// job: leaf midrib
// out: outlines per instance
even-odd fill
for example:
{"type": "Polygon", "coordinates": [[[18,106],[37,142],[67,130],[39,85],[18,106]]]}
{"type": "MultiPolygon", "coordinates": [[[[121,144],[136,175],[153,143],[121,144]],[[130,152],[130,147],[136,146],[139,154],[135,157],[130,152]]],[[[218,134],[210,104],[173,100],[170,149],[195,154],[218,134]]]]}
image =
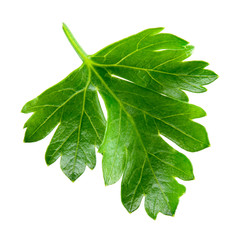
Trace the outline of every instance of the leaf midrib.
{"type": "Polygon", "coordinates": [[[85,111],[85,106],[86,92],[89,85],[91,81],[91,72],[88,66],[88,80],[84,89],[85,89],[83,93],[83,97],[82,110],[80,119],[78,127],[78,135],[77,144],[75,152],[73,167],[72,172],[73,174],[76,166],[77,156],[77,155],[79,147],[80,138],[81,130],[83,115],[85,111]]]}
{"type": "Polygon", "coordinates": [[[93,61],[91,61],[92,64],[96,66],[104,68],[107,67],[113,67],[128,68],[137,70],[146,71],[146,72],[148,71],[160,73],[168,75],[173,75],[179,77],[195,77],[199,78],[204,77],[209,77],[209,75],[194,75],[180,74],[167,72],[159,70],[146,68],[130,66],[128,65],[123,65],[109,64],[105,64],[97,63],[93,61]]]}
{"type": "MultiPolygon", "coordinates": [[[[119,104],[119,105],[128,117],[132,124],[137,134],[146,156],[146,157],[143,163],[142,172],[145,165],[146,159],[147,159],[151,168],[151,170],[156,181],[159,187],[159,188],[163,195],[167,205],[170,211],[171,211],[171,208],[168,201],[166,196],[155,174],[151,165],[151,163],[148,156],[148,153],[143,143],[142,139],[134,121],[132,117],[127,111],[124,107],[120,100],[118,98],[105,82],[94,67],[94,65],[89,62],[88,65],[93,71],[105,87],[106,89],[114,98],[119,104]]],[[[139,182],[136,187],[136,192],[138,187],[141,182],[141,178],[139,181],[139,182]]],[[[136,194],[135,192],[134,195],[136,194]]],[[[142,176],[142,173],[141,174],[142,176]]]]}

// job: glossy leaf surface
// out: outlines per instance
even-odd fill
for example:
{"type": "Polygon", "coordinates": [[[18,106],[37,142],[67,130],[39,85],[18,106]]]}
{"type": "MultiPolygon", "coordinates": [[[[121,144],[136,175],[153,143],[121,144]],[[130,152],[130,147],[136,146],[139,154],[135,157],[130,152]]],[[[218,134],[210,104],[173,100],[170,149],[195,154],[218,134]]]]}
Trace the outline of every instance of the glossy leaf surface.
{"type": "Polygon", "coordinates": [[[208,136],[204,127],[192,120],[205,116],[204,109],[188,103],[188,98],[184,90],[198,93],[206,91],[204,85],[209,84],[218,77],[215,73],[204,68],[209,64],[202,61],[183,61],[191,55],[193,48],[184,40],[173,35],[161,32],[163,28],[149,29],[110,45],[91,56],[87,55],[78,44],[67,27],[63,25],[64,30],[70,42],[83,61],[82,65],[62,81],[49,89],[36,98],[26,104],[23,108],[24,113],[34,112],[25,125],[26,129],[25,142],[32,142],[40,140],[46,136],[58,125],[57,129],[46,152],[46,164],[51,164],[61,157],[61,167],[64,173],[74,182],[84,171],[86,165],[93,169],[96,162],[95,147],[99,148],[99,152],[103,155],[102,163],[104,180],[106,185],[114,184],[122,177],[121,193],[122,203],[129,212],[136,211],[145,195],[145,208],[149,216],[155,219],[159,212],[168,215],[174,215],[180,197],[185,191],[185,187],[177,182],[176,177],[186,181],[194,178],[191,164],[188,158],[165,142],[161,136],[165,136],[180,147],[191,152],[199,151],[209,146],[208,136]],[[107,111],[107,122],[105,119],[98,99],[97,90],[103,98],[107,111]]]}

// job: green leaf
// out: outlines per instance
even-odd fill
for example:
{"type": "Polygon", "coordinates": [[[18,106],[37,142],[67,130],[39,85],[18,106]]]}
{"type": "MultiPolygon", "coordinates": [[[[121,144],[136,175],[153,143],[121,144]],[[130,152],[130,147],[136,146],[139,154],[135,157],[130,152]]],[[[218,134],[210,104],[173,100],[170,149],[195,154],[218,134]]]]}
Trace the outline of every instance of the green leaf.
{"type": "Polygon", "coordinates": [[[95,146],[99,146],[103,138],[105,127],[105,120],[99,102],[96,90],[91,83],[91,76],[86,65],[84,65],[74,71],[61,82],[47,90],[39,96],[26,104],[21,111],[25,113],[34,112],[25,125],[27,129],[25,135],[25,142],[32,142],[40,140],[45,137],[58,125],[57,129],[46,152],[46,161],[48,165],[53,164],[61,155],[61,167],[64,173],[68,176],[70,180],[75,181],[84,171],[87,164],[92,170],[96,165],[95,146]]]}
{"type": "Polygon", "coordinates": [[[121,195],[122,203],[129,212],[136,211],[145,195],[145,210],[154,220],[159,212],[168,215],[174,215],[178,204],[179,198],[185,191],[185,187],[177,182],[176,177],[186,181],[194,179],[193,171],[191,163],[187,157],[170,146],[161,136],[164,136],[185,150],[192,152],[201,150],[209,146],[208,136],[204,127],[192,120],[205,116],[205,111],[199,107],[188,103],[188,98],[184,90],[198,93],[206,91],[204,85],[211,83],[218,77],[215,73],[205,68],[208,64],[202,61],[183,61],[192,54],[193,47],[184,40],[171,34],[160,33],[164,28],[148,29],[110,45],[91,56],[86,54],[77,42],[65,24],[63,29],[70,42],[84,63],[62,81],[44,92],[36,98],[26,104],[21,111],[25,113],[34,112],[26,123],[25,142],[32,142],[40,140],[46,136],[58,125],[46,153],[46,161],[49,166],[61,156],[61,167],[64,173],[74,182],[84,171],[86,165],[93,169],[96,163],[95,146],[103,156],[102,164],[104,181],[106,185],[115,184],[122,176],[121,195]],[[107,123],[105,119],[98,98],[97,91],[102,96],[107,110],[107,123]]]}

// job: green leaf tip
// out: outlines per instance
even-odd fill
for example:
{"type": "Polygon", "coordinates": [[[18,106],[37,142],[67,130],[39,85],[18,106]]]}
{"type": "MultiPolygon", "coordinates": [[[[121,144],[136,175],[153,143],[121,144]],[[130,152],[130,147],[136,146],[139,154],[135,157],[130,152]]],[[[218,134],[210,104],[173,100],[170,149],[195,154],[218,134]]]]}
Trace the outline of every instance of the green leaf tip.
{"type": "Polygon", "coordinates": [[[129,213],[134,212],[140,205],[144,197],[144,204],[147,214],[155,220],[160,212],[165,215],[174,216],[181,196],[185,193],[186,189],[177,179],[188,181],[194,179],[192,164],[186,156],[175,149],[164,140],[163,136],[167,138],[183,149],[193,153],[210,146],[206,128],[193,120],[206,116],[206,112],[201,108],[189,103],[186,92],[201,93],[207,90],[204,86],[216,80],[218,76],[213,71],[206,69],[208,63],[201,61],[185,61],[192,54],[193,48],[188,42],[174,35],[162,32],[163,28],[156,28],[148,29],[109,45],[93,55],[87,55],[78,43],[64,22],[62,28],[71,45],[83,61],[82,65],[71,73],[64,79],[24,105],[22,113],[33,113],[24,125],[26,129],[24,142],[34,142],[43,139],[51,132],[56,129],[45,154],[46,165],[50,165],[60,159],[60,166],[65,175],[74,183],[84,172],[87,167],[94,169],[96,162],[95,147],[103,155],[102,166],[105,186],[113,184],[121,179],[121,202],[129,213]],[[106,121],[98,96],[98,92],[103,99],[107,112],[108,119],[106,121]]]}

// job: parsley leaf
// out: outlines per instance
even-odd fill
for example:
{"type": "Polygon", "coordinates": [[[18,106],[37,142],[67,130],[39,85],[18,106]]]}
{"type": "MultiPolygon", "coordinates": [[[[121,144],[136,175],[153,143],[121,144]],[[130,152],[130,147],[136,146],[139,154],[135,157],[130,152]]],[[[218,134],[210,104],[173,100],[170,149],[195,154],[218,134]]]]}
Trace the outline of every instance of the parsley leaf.
{"type": "Polygon", "coordinates": [[[199,151],[209,146],[208,136],[204,127],[192,120],[205,116],[204,110],[197,106],[188,103],[188,98],[184,90],[198,93],[206,91],[203,86],[212,82],[218,77],[215,73],[205,68],[208,64],[202,61],[183,61],[191,55],[193,48],[184,40],[171,34],[160,33],[164,28],[148,29],[110,45],[93,55],[87,55],[77,42],[68,28],[63,23],[63,29],[70,42],[84,63],[59,83],[44,92],[36,98],[25,104],[22,110],[23,113],[34,112],[24,126],[26,130],[24,142],[33,142],[43,139],[58,125],[57,129],[46,151],[46,161],[48,165],[52,164],[61,156],[61,169],[73,182],[84,172],[86,165],[93,170],[96,163],[95,146],[103,156],[102,164],[104,180],[106,185],[114,184],[122,177],[121,193],[122,203],[129,212],[136,211],[145,195],[145,208],[149,216],[155,219],[159,212],[168,215],[174,215],[180,197],[185,191],[185,187],[176,181],[176,177],[186,181],[194,178],[192,166],[188,158],[165,142],[161,136],[165,136],[182,148],[191,152],[199,151]],[[102,96],[107,110],[107,123],[104,117],[98,98],[97,91],[102,96]]]}

